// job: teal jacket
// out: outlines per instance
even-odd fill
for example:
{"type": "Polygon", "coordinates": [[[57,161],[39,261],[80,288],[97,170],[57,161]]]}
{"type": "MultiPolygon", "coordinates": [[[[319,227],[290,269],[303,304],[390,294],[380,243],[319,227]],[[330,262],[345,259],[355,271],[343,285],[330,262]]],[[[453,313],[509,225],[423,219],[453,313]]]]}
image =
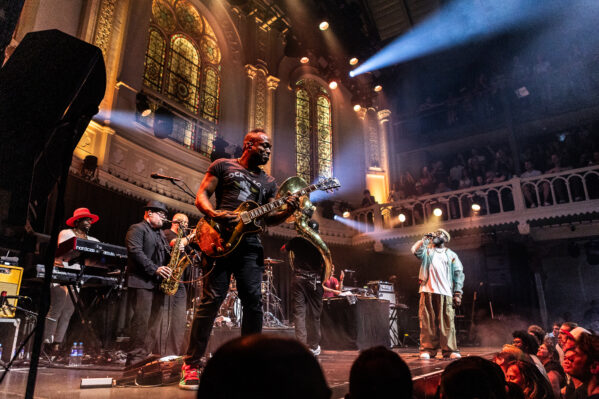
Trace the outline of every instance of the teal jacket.
{"type": "MultiPolygon", "coordinates": [[[[419,241],[411,248],[414,255],[422,261],[419,273],[420,284],[423,285],[428,281],[429,275],[429,271],[434,252],[434,248],[429,248],[430,240],[427,238],[419,241]],[[422,240],[422,245],[418,246],[418,245],[422,240]]],[[[450,274],[453,278],[452,285],[453,294],[457,292],[461,294],[463,293],[462,289],[463,287],[465,276],[463,272],[463,266],[456,253],[447,248],[445,253],[448,258],[448,264],[451,269],[450,274]]]]}

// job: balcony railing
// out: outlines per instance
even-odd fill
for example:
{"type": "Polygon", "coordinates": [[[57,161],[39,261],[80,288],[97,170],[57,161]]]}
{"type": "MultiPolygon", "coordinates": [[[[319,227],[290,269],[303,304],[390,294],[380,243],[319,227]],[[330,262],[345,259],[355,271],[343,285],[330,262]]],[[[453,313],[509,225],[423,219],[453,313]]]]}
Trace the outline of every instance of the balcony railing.
{"type": "MultiPolygon", "coordinates": [[[[356,223],[357,228],[363,233],[378,232],[390,230],[415,230],[420,226],[434,222],[448,223],[457,228],[464,227],[476,220],[476,225],[495,224],[526,221],[544,217],[557,216],[561,214],[585,213],[586,208],[581,205],[592,205],[599,202],[599,165],[584,168],[567,170],[561,172],[524,178],[515,178],[499,183],[479,186],[382,204],[377,204],[351,212],[351,217],[356,223]],[[441,210],[441,216],[435,216],[434,212],[437,208],[441,210]]],[[[599,206],[594,208],[599,211],[599,206]]]]}

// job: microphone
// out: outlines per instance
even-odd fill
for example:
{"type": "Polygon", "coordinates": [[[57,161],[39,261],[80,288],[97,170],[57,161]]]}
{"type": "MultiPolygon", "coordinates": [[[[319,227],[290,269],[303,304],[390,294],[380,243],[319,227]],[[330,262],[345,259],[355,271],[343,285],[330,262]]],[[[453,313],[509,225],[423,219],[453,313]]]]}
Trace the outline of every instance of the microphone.
{"type": "Polygon", "coordinates": [[[174,181],[180,181],[182,180],[178,178],[165,175],[154,172],[155,173],[151,173],[150,177],[154,179],[162,179],[174,181]]]}

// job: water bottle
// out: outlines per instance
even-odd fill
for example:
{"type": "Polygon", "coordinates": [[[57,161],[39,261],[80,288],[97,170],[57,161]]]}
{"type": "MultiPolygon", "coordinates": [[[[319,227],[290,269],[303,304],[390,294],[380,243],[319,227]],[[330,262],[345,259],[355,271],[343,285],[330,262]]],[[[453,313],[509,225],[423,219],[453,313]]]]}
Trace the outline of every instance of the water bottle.
{"type": "Polygon", "coordinates": [[[77,366],[78,352],[77,342],[74,342],[70,352],[68,366],[73,367],[77,366]]]}
{"type": "Polygon", "coordinates": [[[81,366],[82,364],[84,353],[84,347],[83,342],[79,342],[78,353],[77,355],[78,359],[78,366],[81,366]]]}

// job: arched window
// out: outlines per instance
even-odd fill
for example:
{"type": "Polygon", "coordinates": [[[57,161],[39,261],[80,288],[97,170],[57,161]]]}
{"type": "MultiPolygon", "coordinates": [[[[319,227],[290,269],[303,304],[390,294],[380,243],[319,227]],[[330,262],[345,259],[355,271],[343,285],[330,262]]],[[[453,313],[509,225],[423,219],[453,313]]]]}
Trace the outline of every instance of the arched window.
{"type": "Polygon", "coordinates": [[[332,167],[332,137],[331,104],[329,95],[326,89],[316,81],[307,79],[296,82],[296,173],[309,183],[320,177],[331,177],[333,172],[332,167]]]}
{"type": "Polygon", "coordinates": [[[145,67],[143,81],[147,93],[151,98],[155,93],[156,104],[160,103],[175,112],[176,116],[172,133],[170,138],[196,151],[209,155],[218,122],[221,61],[221,54],[215,34],[208,22],[188,0],[153,0],[148,45],[145,57],[145,67]]]}

